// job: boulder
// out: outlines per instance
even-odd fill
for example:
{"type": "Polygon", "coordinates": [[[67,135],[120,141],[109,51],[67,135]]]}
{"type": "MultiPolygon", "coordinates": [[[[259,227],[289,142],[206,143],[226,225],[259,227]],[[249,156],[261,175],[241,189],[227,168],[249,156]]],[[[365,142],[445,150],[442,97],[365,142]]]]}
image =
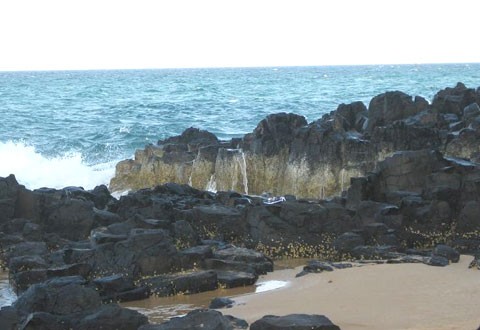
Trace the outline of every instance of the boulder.
{"type": "Polygon", "coordinates": [[[242,263],[253,268],[254,272],[257,274],[265,274],[269,272],[273,271],[273,261],[262,253],[249,249],[237,247],[226,247],[228,248],[220,249],[216,250],[213,254],[213,258],[224,261],[229,261],[233,262],[242,263]]]}
{"type": "Polygon", "coordinates": [[[340,328],[334,324],[326,317],[322,315],[293,314],[292,314],[288,315],[282,316],[267,315],[251,324],[250,329],[253,330],[280,330],[284,329],[293,330],[340,330],[340,328]]]}
{"type": "Polygon", "coordinates": [[[230,288],[247,286],[254,285],[257,280],[259,276],[254,273],[247,272],[229,271],[216,271],[219,285],[224,288],[230,288]]]}
{"type": "Polygon", "coordinates": [[[148,287],[152,293],[158,296],[170,296],[178,294],[192,294],[207,291],[215,290],[218,286],[218,282],[217,273],[213,271],[193,271],[191,272],[186,272],[175,274],[167,274],[148,278],[141,280],[142,285],[148,287]]]}
{"type": "Polygon", "coordinates": [[[427,259],[424,263],[427,265],[431,266],[444,267],[449,265],[449,260],[443,256],[433,255],[431,257],[427,259]]]}
{"type": "Polygon", "coordinates": [[[81,319],[76,325],[79,329],[86,330],[95,330],[99,329],[106,330],[136,330],[140,327],[148,323],[148,320],[146,316],[136,311],[127,308],[123,308],[115,304],[109,304],[105,305],[102,305],[81,319]]]}
{"type": "Polygon", "coordinates": [[[161,324],[144,325],[137,330],[203,330],[207,329],[224,330],[247,329],[249,324],[244,321],[230,316],[225,316],[221,313],[217,311],[201,309],[190,312],[185,316],[172,318],[168,321],[161,324]]]}
{"type": "Polygon", "coordinates": [[[65,315],[82,312],[93,309],[99,308],[101,304],[101,300],[97,292],[94,290],[69,281],[65,282],[58,281],[48,281],[30,286],[22,295],[21,294],[12,306],[23,313],[28,314],[36,312],[43,312],[55,315],[65,315]]]}
{"type": "Polygon", "coordinates": [[[93,264],[93,270],[98,273],[108,274],[122,273],[130,276],[137,277],[171,272],[179,264],[178,253],[174,244],[168,231],[161,229],[141,229],[137,228],[131,230],[126,240],[119,241],[115,243],[107,243],[95,246],[93,251],[94,255],[92,257],[87,249],[83,251],[93,264]]]}

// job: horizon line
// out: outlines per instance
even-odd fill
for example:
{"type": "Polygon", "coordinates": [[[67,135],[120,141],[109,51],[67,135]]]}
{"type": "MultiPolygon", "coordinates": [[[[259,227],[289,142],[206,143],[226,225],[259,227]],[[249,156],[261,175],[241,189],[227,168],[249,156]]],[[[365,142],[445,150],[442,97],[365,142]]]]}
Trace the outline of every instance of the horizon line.
{"type": "Polygon", "coordinates": [[[0,72],[6,73],[11,72],[66,72],[89,71],[126,71],[155,70],[167,70],[210,69],[250,69],[273,68],[297,68],[330,67],[346,67],[375,66],[391,66],[440,65],[472,65],[480,64],[480,60],[479,62],[427,62],[393,63],[377,63],[355,64],[331,64],[281,65],[258,65],[218,66],[188,66],[154,67],[108,68],[74,68],[70,69],[68,68],[50,69],[46,68],[36,69],[0,69],[0,72]]]}

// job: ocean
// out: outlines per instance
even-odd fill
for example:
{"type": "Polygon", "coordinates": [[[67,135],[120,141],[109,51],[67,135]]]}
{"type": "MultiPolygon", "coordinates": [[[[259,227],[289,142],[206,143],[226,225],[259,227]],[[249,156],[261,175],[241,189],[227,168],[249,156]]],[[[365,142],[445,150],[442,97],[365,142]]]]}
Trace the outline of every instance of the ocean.
{"type": "Polygon", "coordinates": [[[115,164],[122,159],[132,158],[135,150],[170,136],[179,134],[188,127],[195,127],[211,131],[222,139],[238,137],[253,130],[259,121],[269,114],[280,112],[290,112],[303,115],[310,122],[335,109],[339,104],[362,101],[367,105],[372,97],[387,91],[399,90],[411,95],[420,95],[431,101],[435,93],[446,87],[453,87],[461,81],[471,88],[480,87],[480,64],[432,64],[426,65],[322,66],[312,67],[181,69],[89,71],[0,72],[0,177],[14,173],[19,182],[28,188],[78,186],[91,189],[100,184],[107,184],[114,173],[115,164]]]}

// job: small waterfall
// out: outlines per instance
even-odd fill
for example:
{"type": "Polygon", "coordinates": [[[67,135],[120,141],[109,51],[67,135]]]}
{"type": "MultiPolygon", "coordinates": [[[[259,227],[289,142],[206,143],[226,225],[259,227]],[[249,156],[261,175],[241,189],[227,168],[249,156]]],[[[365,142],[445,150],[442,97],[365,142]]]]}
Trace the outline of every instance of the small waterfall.
{"type": "Polygon", "coordinates": [[[246,194],[248,195],[248,187],[247,168],[245,154],[242,149],[239,149],[241,157],[239,158],[242,158],[238,160],[242,176],[245,193],[246,194]]]}
{"type": "Polygon", "coordinates": [[[231,173],[232,180],[231,185],[231,190],[235,190],[238,183],[237,179],[239,174],[241,176],[242,182],[244,189],[244,193],[248,195],[248,187],[247,168],[245,155],[242,149],[238,149],[232,151],[236,152],[232,155],[233,169],[232,167],[233,173],[231,173]]]}
{"type": "Polygon", "coordinates": [[[215,174],[212,174],[209,181],[207,183],[205,190],[208,191],[215,193],[217,192],[217,186],[215,174]]]}
{"type": "Polygon", "coordinates": [[[248,194],[249,194],[247,172],[247,164],[246,157],[242,149],[221,148],[218,152],[214,170],[216,186],[216,189],[221,190],[230,190],[248,194]]]}
{"type": "Polygon", "coordinates": [[[188,185],[192,187],[193,187],[192,178],[194,171],[197,160],[199,158],[200,152],[198,152],[197,155],[193,161],[192,164],[190,175],[188,181],[188,185]]]}

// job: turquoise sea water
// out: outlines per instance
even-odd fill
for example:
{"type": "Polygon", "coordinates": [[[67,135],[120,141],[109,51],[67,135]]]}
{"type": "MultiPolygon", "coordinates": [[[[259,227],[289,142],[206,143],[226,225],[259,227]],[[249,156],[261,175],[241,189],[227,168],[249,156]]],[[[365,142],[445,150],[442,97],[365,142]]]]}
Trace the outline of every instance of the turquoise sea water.
{"type": "Polygon", "coordinates": [[[241,136],[252,131],[259,121],[269,114],[279,112],[291,112],[304,115],[310,122],[335,109],[338,104],[362,101],[367,105],[372,97],[385,91],[400,90],[412,95],[420,95],[430,100],[438,90],[453,86],[460,81],[473,88],[480,86],[480,64],[436,64],[432,65],[397,65],[363,66],[200,69],[127,70],[115,71],[0,72],[0,177],[14,172],[18,181],[32,189],[44,186],[60,188],[69,185],[79,185],[89,189],[99,184],[108,182],[114,171],[114,165],[119,160],[132,157],[135,150],[149,143],[180,133],[191,126],[209,130],[224,139],[241,136]]]}

